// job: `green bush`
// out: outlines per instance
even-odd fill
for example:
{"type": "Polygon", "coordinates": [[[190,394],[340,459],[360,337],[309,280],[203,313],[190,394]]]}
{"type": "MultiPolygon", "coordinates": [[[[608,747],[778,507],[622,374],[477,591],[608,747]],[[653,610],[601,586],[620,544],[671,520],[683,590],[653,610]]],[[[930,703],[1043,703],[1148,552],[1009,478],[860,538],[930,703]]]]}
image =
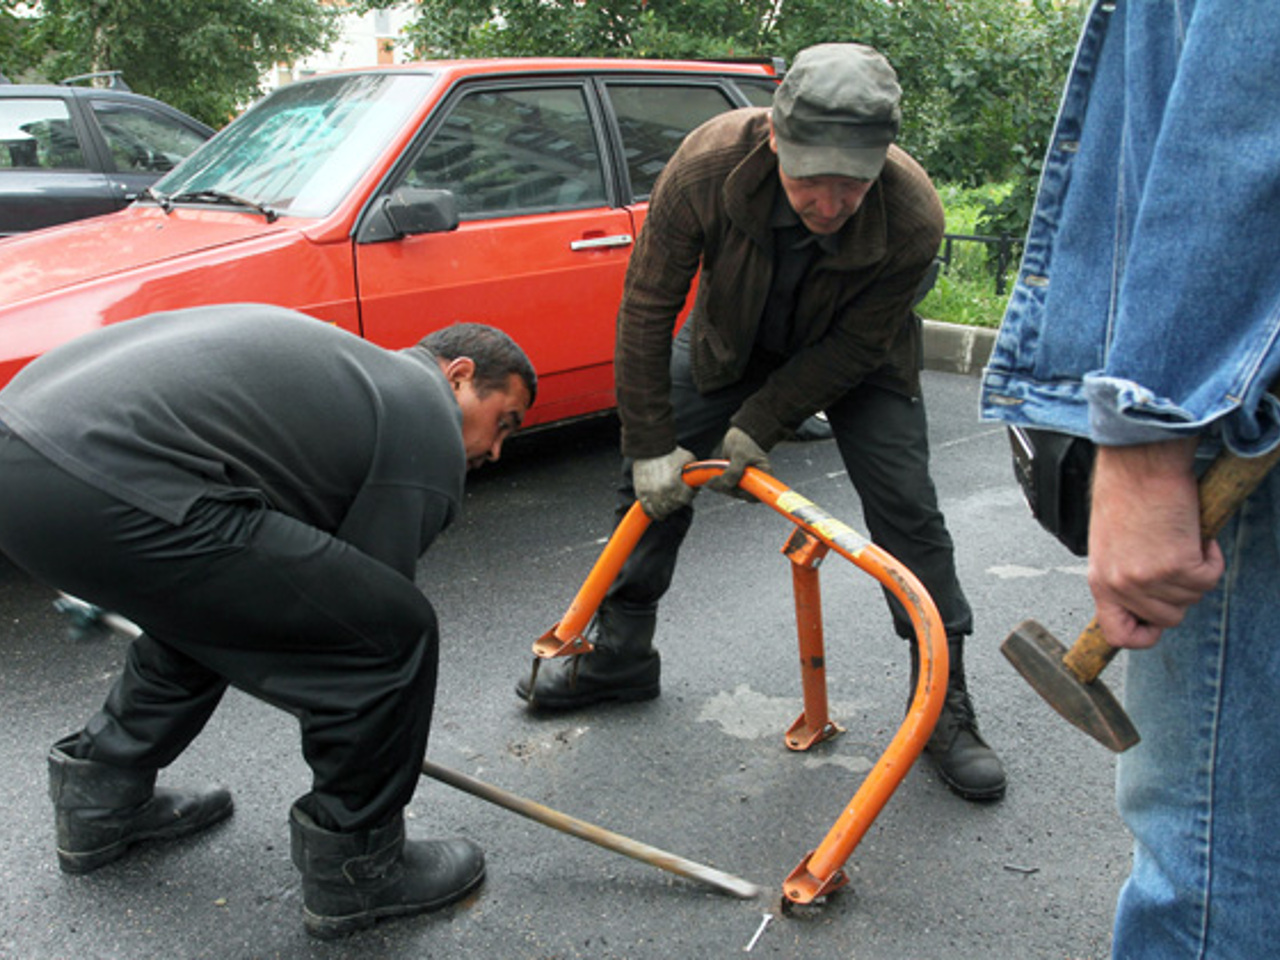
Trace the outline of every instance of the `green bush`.
{"type": "MultiPolygon", "coordinates": [[[[920,314],[928,319],[965,325],[994,328],[1000,325],[1011,284],[1016,273],[1020,249],[1016,248],[1002,278],[997,276],[995,248],[979,242],[955,241],[952,245],[951,263],[943,267],[935,286],[919,307],[920,314]],[[997,292],[1001,278],[1004,292],[997,292]]],[[[947,218],[946,233],[972,236],[983,235],[983,213],[995,204],[999,204],[1015,190],[1013,182],[972,187],[944,184],[938,187],[947,218]]]]}

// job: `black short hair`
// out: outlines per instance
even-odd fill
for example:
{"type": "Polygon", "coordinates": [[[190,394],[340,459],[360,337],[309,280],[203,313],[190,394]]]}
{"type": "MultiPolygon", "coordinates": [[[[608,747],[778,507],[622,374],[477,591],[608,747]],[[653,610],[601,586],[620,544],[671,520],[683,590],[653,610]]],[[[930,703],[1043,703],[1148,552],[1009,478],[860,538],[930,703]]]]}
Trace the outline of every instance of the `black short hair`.
{"type": "Polygon", "coordinates": [[[506,333],[494,327],[476,323],[456,323],[431,333],[420,343],[441,359],[452,360],[464,357],[473,360],[476,369],[475,378],[476,389],[482,396],[494,390],[506,390],[511,374],[519,375],[530,395],[530,405],[537,397],[537,376],[533,366],[521,347],[506,333]]]}

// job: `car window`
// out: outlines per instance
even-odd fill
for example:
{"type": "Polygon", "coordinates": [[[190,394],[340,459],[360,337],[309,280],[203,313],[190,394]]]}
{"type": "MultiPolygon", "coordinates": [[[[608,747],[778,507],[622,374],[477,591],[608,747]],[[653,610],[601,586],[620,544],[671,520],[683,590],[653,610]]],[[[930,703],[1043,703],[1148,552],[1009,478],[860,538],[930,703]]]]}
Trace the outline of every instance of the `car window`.
{"type": "Polygon", "coordinates": [[[145,107],[109,101],[93,100],[92,106],[118,171],[160,173],[167,172],[204,142],[206,137],[175,119],[145,107]]]}
{"type": "Polygon", "coordinates": [[[767,107],[772,105],[774,94],[778,85],[777,81],[764,79],[756,80],[738,79],[736,82],[739,89],[753,106],[767,107]]]}
{"type": "Polygon", "coordinates": [[[258,103],[161,180],[153,189],[167,196],[180,197],[205,191],[219,191],[266,204],[281,212],[300,217],[323,217],[332,212],[393,138],[401,132],[437,82],[435,74],[338,74],[283,86],[258,103]]]}
{"type": "Polygon", "coordinates": [[[713,85],[690,85],[608,82],[606,85],[621,134],[633,196],[638,200],[647,199],[660,172],[687,134],[706,120],[735,106],[724,91],[713,85]]]}
{"type": "Polygon", "coordinates": [[[84,169],[86,165],[82,149],[74,131],[67,106],[62,100],[53,98],[14,98],[0,100],[0,168],[27,169],[84,169]]]}
{"type": "Polygon", "coordinates": [[[606,202],[605,183],[599,147],[583,90],[580,86],[553,86],[544,88],[493,89],[471,92],[456,102],[411,165],[405,179],[406,185],[454,192],[461,219],[475,219],[600,206],[606,202]]]}

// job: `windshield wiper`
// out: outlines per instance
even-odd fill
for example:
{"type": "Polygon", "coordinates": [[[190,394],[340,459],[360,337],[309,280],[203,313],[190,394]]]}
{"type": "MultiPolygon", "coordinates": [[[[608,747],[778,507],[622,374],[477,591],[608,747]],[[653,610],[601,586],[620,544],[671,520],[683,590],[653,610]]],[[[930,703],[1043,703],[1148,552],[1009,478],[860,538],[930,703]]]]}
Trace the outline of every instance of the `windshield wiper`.
{"type": "Polygon", "coordinates": [[[167,198],[172,203],[197,201],[202,201],[219,204],[248,207],[262,214],[268,223],[274,223],[279,217],[279,213],[268,205],[233,194],[222,191],[210,189],[202,189],[193,191],[178,193],[167,198]]]}
{"type": "Polygon", "coordinates": [[[152,200],[157,203],[166,214],[172,213],[173,205],[170,197],[156,190],[152,187],[148,186],[141,192],[140,197],[152,200]]]}

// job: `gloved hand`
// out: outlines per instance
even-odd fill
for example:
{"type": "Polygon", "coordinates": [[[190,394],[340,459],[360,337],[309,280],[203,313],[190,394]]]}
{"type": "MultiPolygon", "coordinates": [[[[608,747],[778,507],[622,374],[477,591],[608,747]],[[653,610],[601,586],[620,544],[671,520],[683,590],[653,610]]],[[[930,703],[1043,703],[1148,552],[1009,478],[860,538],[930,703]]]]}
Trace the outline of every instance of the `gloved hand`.
{"type": "Polygon", "coordinates": [[[769,474],[772,468],[766,452],[744,431],[737,427],[730,427],[721,442],[716,458],[729,460],[729,465],[720,476],[708,481],[705,486],[718,492],[746,500],[756,499],[741,489],[738,485],[747,467],[754,466],[769,474]]]}
{"type": "Polygon", "coordinates": [[[633,483],[636,495],[645,513],[653,520],[661,520],[692,501],[697,491],[683,481],[681,472],[684,466],[696,459],[693,453],[679,446],[664,456],[635,460],[632,467],[633,483]]]}

